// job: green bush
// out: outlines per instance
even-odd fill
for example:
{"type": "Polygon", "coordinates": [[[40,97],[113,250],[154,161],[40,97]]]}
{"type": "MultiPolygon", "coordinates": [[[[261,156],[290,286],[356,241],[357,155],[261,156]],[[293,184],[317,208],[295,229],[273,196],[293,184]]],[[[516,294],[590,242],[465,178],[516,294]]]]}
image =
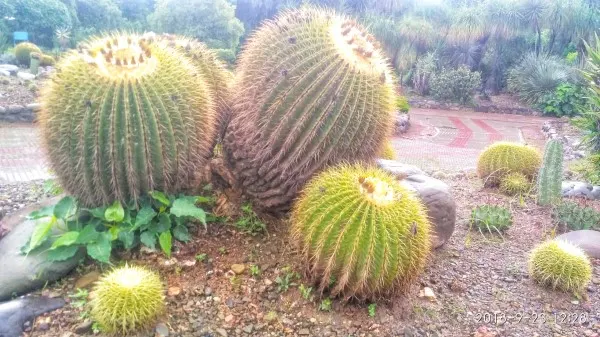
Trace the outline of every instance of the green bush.
{"type": "Polygon", "coordinates": [[[571,162],[569,168],[578,175],[585,181],[594,185],[600,185],[600,155],[596,154],[581,159],[577,161],[571,162]]]}
{"type": "Polygon", "coordinates": [[[156,5],[156,10],[148,19],[152,28],[161,33],[172,33],[196,38],[205,43],[211,48],[218,49],[227,49],[236,50],[240,39],[244,32],[244,28],[242,24],[235,16],[235,7],[226,0],[190,0],[186,1],[174,0],[159,0],[156,5]]]}
{"type": "Polygon", "coordinates": [[[437,70],[437,61],[434,53],[429,53],[428,54],[418,59],[415,67],[415,71],[413,77],[413,88],[421,95],[425,95],[429,94],[430,88],[430,81],[432,76],[437,70]]]}
{"type": "Polygon", "coordinates": [[[600,229],[600,212],[598,212],[592,208],[588,207],[583,207],[574,202],[564,202],[555,207],[553,214],[553,217],[558,224],[572,230],[600,229]]]}
{"type": "Polygon", "coordinates": [[[405,113],[409,112],[410,108],[410,106],[406,97],[404,96],[398,96],[397,100],[396,101],[396,106],[398,110],[404,113],[405,113]]]}
{"type": "Polygon", "coordinates": [[[512,225],[512,216],[509,210],[501,206],[487,205],[478,206],[472,210],[470,221],[471,225],[471,228],[475,228],[482,233],[484,232],[493,233],[495,232],[500,234],[509,229],[512,225]]]}
{"type": "Polygon", "coordinates": [[[508,89],[519,96],[525,102],[531,104],[539,104],[543,102],[543,98],[547,95],[552,95],[560,84],[576,82],[577,78],[575,71],[560,58],[555,56],[537,55],[532,53],[524,57],[519,64],[509,70],[507,79],[508,89]]]}
{"type": "Polygon", "coordinates": [[[76,0],[76,6],[77,16],[80,22],[81,27],[85,27],[87,29],[94,28],[94,33],[98,33],[118,28],[120,27],[123,21],[121,12],[115,3],[110,0],[76,0]]]}
{"type": "Polygon", "coordinates": [[[587,104],[587,97],[582,87],[568,83],[561,83],[552,93],[546,94],[542,97],[539,106],[543,113],[549,115],[558,116],[556,117],[578,115],[582,109],[585,109],[587,104]]]}
{"type": "Polygon", "coordinates": [[[439,73],[433,74],[430,81],[431,91],[432,95],[438,99],[442,100],[455,101],[464,104],[468,103],[472,100],[473,91],[481,85],[481,76],[479,72],[471,72],[467,66],[462,66],[456,69],[444,69],[439,73]]]}

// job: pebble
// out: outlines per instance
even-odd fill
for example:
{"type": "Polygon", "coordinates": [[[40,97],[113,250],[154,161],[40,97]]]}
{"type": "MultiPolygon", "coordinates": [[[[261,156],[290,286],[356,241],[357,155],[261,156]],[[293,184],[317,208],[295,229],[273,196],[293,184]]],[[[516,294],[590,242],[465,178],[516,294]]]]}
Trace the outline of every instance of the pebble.
{"type": "Polygon", "coordinates": [[[231,270],[237,275],[238,275],[242,274],[245,270],[245,265],[243,264],[234,264],[231,266],[231,270]]]}
{"type": "Polygon", "coordinates": [[[84,335],[90,332],[92,328],[93,323],[91,320],[87,319],[86,320],[79,324],[75,327],[74,332],[79,335],[84,335]]]}
{"type": "Polygon", "coordinates": [[[223,337],[227,337],[228,335],[227,331],[225,329],[221,328],[217,328],[216,331],[219,335],[223,337]]]}
{"type": "Polygon", "coordinates": [[[83,289],[86,288],[96,282],[100,277],[100,273],[96,271],[91,271],[78,279],[75,284],[75,288],[79,288],[83,289]]]}
{"type": "Polygon", "coordinates": [[[156,335],[158,337],[168,337],[169,335],[169,330],[167,326],[163,323],[159,323],[156,327],[155,329],[156,335]]]}
{"type": "Polygon", "coordinates": [[[251,334],[253,332],[254,326],[251,324],[244,326],[244,328],[242,330],[246,333],[251,334]]]}
{"type": "Polygon", "coordinates": [[[207,287],[204,288],[204,295],[207,296],[211,296],[212,294],[212,288],[211,288],[207,286],[207,287]]]}
{"type": "Polygon", "coordinates": [[[225,320],[226,323],[231,323],[229,322],[233,321],[234,317],[231,313],[230,315],[227,315],[224,320],[225,320]]]}
{"type": "Polygon", "coordinates": [[[169,287],[167,293],[169,297],[175,297],[181,294],[181,288],[179,287],[173,286],[175,287],[169,287]]]}
{"type": "Polygon", "coordinates": [[[311,334],[310,333],[309,329],[305,328],[301,329],[298,332],[299,335],[307,336],[311,334]]]}

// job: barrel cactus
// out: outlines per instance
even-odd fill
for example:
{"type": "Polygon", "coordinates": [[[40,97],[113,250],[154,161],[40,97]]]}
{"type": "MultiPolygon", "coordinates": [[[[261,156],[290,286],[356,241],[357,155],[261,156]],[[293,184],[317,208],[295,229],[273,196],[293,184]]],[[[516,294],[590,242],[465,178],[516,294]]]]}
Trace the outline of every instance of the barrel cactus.
{"type": "Polygon", "coordinates": [[[43,66],[53,66],[55,63],[56,62],[54,58],[50,55],[45,54],[41,56],[40,65],[43,66]]]}
{"type": "Polygon", "coordinates": [[[592,269],[590,260],[580,248],[570,243],[555,239],[543,243],[534,248],[530,254],[529,267],[529,273],[532,279],[541,284],[552,288],[574,293],[581,294],[591,279],[592,275],[592,269]]]}
{"type": "Polygon", "coordinates": [[[42,52],[40,48],[34,44],[29,42],[21,42],[15,46],[14,51],[15,56],[18,64],[29,66],[30,64],[30,54],[33,52],[37,53],[42,54],[42,52]]]}
{"type": "Polygon", "coordinates": [[[523,173],[519,172],[512,172],[501,178],[500,184],[500,191],[505,194],[512,196],[521,195],[528,193],[531,189],[532,185],[528,178],[523,173]]]}
{"type": "Polygon", "coordinates": [[[142,267],[126,266],[115,269],[104,276],[97,282],[91,294],[91,317],[98,322],[103,330],[110,333],[126,334],[150,326],[164,311],[164,287],[158,274],[142,267]]]}
{"type": "Polygon", "coordinates": [[[198,168],[204,167],[211,153],[216,131],[217,120],[212,92],[207,82],[186,57],[175,49],[160,45],[150,38],[122,34],[97,38],[85,44],[79,52],[73,52],[59,61],[56,73],[47,84],[41,98],[42,108],[39,118],[51,165],[66,190],[74,195],[86,206],[106,205],[116,200],[126,203],[134,202],[149,191],[154,190],[175,193],[189,186],[198,168]]]}
{"type": "Polygon", "coordinates": [[[383,143],[383,147],[380,149],[379,154],[379,158],[387,160],[396,160],[397,158],[396,150],[395,150],[391,141],[387,140],[383,143]]]}
{"type": "Polygon", "coordinates": [[[306,7],[285,12],[272,21],[267,21],[250,39],[240,58],[231,92],[231,121],[225,134],[224,147],[226,158],[245,193],[256,199],[256,204],[271,211],[288,210],[292,200],[312,175],[329,166],[342,162],[368,162],[375,159],[382,144],[391,133],[396,99],[393,77],[387,61],[374,38],[353,20],[324,9],[306,7]]]}
{"type": "Polygon", "coordinates": [[[430,226],[424,207],[419,200],[406,189],[391,175],[379,169],[352,165],[342,165],[321,172],[306,185],[294,206],[291,219],[293,240],[299,243],[313,279],[318,282],[320,291],[329,290],[333,296],[339,295],[345,298],[372,299],[407,288],[423,269],[430,250],[430,226]]]}
{"type": "Polygon", "coordinates": [[[540,169],[538,176],[538,203],[541,205],[549,205],[559,201],[561,197],[561,193],[563,170],[563,147],[562,142],[555,140],[549,140],[544,153],[543,164],[540,169]]]}
{"type": "Polygon", "coordinates": [[[489,187],[498,186],[504,176],[512,172],[518,172],[523,174],[531,181],[537,173],[541,164],[541,156],[536,148],[516,143],[504,142],[497,142],[486,148],[481,154],[478,160],[477,168],[480,178],[484,180],[485,185],[489,187]]]}

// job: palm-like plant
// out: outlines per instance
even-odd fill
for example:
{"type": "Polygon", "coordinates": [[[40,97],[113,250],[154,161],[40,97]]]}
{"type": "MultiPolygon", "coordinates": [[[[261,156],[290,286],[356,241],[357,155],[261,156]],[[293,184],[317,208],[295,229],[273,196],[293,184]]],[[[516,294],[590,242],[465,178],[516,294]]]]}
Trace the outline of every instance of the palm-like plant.
{"type": "Polygon", "coordinates": [[[592,151],[596,153],[600,152],[600,39],[596,34],[592,44],[585,43],[587,54],[587,60],[586,69],[581,72],[588,85],[589,91],[589,106],[581,116],[574,121],[576,125],[585,132],[585,136],[584,140],[592,151]]]}

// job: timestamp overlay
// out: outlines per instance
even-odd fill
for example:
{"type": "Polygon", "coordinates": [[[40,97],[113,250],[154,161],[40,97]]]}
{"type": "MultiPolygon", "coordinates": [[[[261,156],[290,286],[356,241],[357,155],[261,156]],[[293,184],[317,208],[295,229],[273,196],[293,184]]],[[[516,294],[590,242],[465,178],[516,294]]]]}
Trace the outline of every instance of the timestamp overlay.
{"type": "Polygon", "coordinates": [[[573,311],[543,312],[528,312],[524,311],[504,312],[495,311],[497,312],[479,312],[474,314],[473,318],[475,322],[483,324],[499,325],[510,324],[525,324],[530,325],[552,323],[563,325],[580,325],[588,323],[595,317],[600,319],[600,313],[590,313],[583,311],[573,311]]]}

